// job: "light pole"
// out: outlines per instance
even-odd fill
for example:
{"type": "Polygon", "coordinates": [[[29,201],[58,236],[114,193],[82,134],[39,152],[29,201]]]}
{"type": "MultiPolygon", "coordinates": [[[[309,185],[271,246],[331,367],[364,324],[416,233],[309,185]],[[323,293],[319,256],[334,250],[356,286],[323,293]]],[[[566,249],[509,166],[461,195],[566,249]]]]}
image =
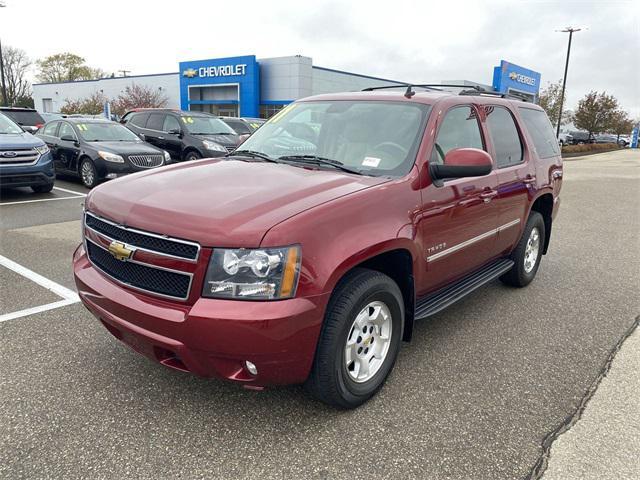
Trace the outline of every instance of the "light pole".
{"type": "Polygon", "coordinates": [[[560,107],[558,117],[556,133],[556,138],[559,136],[562,118],[564,97],[567,77],[570,54],[571,48],[572,36],[574,32],[582,31],[580,28],[567,27],[559,32],[569,33],[569,37],[565,68],[562,86],[560,101],[560,107]]]}
{"type": "MultiPolygon", "coordinates": [[[[2,49],[1,40],[0,42],[0,85],[2,90],[3,106],[8,106],[8,101],[6,89],[4,66],[2,49]]],[[[0,8],[5,7],[4,1],[0,0],[0,8]]]]}

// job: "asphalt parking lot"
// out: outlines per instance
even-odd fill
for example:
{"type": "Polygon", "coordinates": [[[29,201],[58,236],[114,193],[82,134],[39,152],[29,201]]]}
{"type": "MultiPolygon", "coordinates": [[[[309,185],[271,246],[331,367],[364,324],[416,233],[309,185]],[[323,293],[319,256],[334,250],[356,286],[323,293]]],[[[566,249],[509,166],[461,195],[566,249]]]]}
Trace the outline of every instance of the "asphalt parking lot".
{"type": "Polygon", "coordinates": [[[299,386],[252,392],[221,381],[202,379],[154,364],[115,341],[75,299],[70,256],[80,240],[80,215],[85,191],[78,182],[58,181],[52,194],[33,194],[27,189],[2,192],[0,203],[0,345],[0,478],[211,478],[316,479],[366,478],[511,479],[527,477],[543,452],[543,439],[574,414],[614,347],[640,314],[640,152],[629,150],[566,161],[561,211],[554,228],[551,246],[534,282],[527,288],[515,290],[494,282],[428,321],[417,324],[413,341],[405,346],[385,387],[371,402],[354,411],[335,411],[308,398],[299,386]]]}

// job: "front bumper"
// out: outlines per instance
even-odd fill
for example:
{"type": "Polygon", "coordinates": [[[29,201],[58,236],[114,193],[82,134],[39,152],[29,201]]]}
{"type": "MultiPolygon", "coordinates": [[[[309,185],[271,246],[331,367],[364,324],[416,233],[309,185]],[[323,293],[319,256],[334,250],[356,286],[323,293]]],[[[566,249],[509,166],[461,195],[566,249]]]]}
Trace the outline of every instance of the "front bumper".
{"type": "Polygon", "coordinates": [[[52,184],[55,180],[55,175],[51,153],[47,152],[39,158],[37,162],[33,165],[16,165],[10,166],[8,165],[0,166],[0,186],[5,187],[25,187],[52,184]]]}
{"type": "Polygon", "coordinates": [[[167,366],[206,377],[216,377],[258,386],[303,383],[308,376],[314,356],[328,295],[267,302],[223,300],[200,298],[192,305],[164,300],[136,292],[113,282],[90,265],[83,246],[79,246],[74,255],[74,275],[80,298],[89,311],[96,316],[113,335],[136,351],[167,366]],[[256,365],[258,372],[254,377],[244,368],[246,359],[256,365]]]}

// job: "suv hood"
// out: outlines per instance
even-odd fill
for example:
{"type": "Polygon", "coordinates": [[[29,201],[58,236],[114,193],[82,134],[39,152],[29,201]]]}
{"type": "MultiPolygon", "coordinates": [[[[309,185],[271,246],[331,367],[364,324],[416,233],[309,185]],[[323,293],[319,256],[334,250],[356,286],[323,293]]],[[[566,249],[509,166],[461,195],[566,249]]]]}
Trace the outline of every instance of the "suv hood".
{"type": "Polygon", "coordinates": [[[105,150],[111,153],[128,155],[131,154],[155,154],[162,153],[159,149],[149,144],[143,142],[127,141],[123,142],[113,141],[105,142],[88,142],[88,144],[97,150],[105,150]]]}
{"type": "Polygon", "coordinates": [[[0,134],[0,149],[2,150],[35,147],[44,145],[44,141],[28,133],[24,132],[23,133],[9,134],[0,134]]]}
{"type": "Polygon", "coordinates": [[[247,162],[235,160],[200,160],[138,173],[105,183],[91,192],[86,202],[88,210],[118,223],[155,233],[198,242],[203,246],[234,247],[257,247],[266,232],[275,225],[305,210],[348,194],[387,182],[386,178],[359,176],[331,170],[314,170],[282,164],[247,162]]]}

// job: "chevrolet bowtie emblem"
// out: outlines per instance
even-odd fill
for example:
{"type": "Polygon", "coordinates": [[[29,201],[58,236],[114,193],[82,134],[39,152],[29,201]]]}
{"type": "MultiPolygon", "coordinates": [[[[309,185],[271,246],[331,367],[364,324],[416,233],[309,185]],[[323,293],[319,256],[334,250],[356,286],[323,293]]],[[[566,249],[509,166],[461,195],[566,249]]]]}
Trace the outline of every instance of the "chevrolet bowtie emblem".
{"type": "Polygon", "coordinates": [[[196,76],[198,72],[195,69],[191,68],[190,68],[183,71],[183,76],[184,76],[188,78],[192,78],[196,76]]]}
{"type": "Polygon", "coordinates": [[[112,241],[107,250],[117,259],[121,261],[125,261],[131,258],[134,252],[134,249],[128,248],[124,243],[116,241],[112,241]]]}

